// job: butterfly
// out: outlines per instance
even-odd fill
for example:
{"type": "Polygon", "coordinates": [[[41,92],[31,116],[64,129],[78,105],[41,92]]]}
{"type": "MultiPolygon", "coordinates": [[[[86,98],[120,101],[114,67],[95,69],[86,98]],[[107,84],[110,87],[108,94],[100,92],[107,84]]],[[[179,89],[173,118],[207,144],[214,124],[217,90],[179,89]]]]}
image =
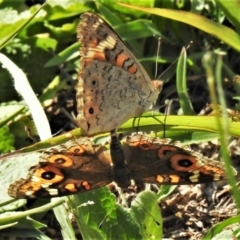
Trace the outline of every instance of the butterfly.
{"type": "Polygon", "coordinates": [[[119,187],[126,188],[131,184],[131,180],[141,183],[150,183],[170,185],[189,184],[195,184],[222,180],[226,178],[222,162],[212,160],[194,151],[178,142],[170,144],[170,139],[160,139],[156,137],[149,137],[146,135],[137,134],[133,136],[124,138],[122,144],[116,135],[112,134],[110,145],[110,151],[107,146],[94,144],[90,138],[86,137],[71,140],[63,144],[57,146],[36,151],[32,153],[18,154],[15,157],[23,161],[31,154],[31,161],[39,163],[30,167],[27,176],[11,183],[8,188],[8,195],[14,198],[45,198],[75,194],[91,190],[105,186],[114,181],[119,187]]]}
{"type": "Polygon", "coordinates": [[[80,71],[78,77],[78,83],[76,88],[77,92],[77,122],[87,136],[97,133],[110,131],[117,128],[130,118],[139,116],[151,106],[156,100],[162,88],[162,82],[158,80],[152,81],[144,69],[114,30],[102,19],[96,14],[90,12],[86,12],[81,15],[81,20],[77,30],[77,35],[80,46],[80,71]]]}

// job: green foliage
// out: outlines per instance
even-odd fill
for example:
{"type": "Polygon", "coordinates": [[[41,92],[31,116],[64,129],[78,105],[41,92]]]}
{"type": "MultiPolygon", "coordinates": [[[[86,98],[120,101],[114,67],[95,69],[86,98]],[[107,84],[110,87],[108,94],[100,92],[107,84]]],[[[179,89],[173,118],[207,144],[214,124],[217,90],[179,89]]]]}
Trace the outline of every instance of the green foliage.
{"type": "Polygon", "coordinates": [[[14,150],[13,144],[14,142],[14,137],[9,130],[10,129],[6,126],[2,126],[4,127],[0,128],[1,141],[0,144],[0,150],[2,153],[6,153],[12,150],[14,150]]]}
{"type": "Polygon", "coordinates": [[[84,239],[117,239],[120,235],[122,239],[148,239],[150,238],[161,239],[162,227],[162,222],[156,196],[151,192],[146,191],[139,194],[132,204],[131,208],[123,208],[118,204],[116,202],[116,197],[106,188],[102,188],[97,190],[88,192],[83,194],[69,197],[69,205],[75,216],[84,239]]]}
{"type": "MultiPolygon", "coordinates": [[[[71,1],[49,1],[40,11],[40,6],[27,7],[23,1],[11,1],[5,0],[0,3],[0,47],[1,51],[16,63],[26,74],[34,90],[43,105],[54,98],[60,89],[68,89],[68,85],[59,72],[59,65],[64,64],[64,68],[75,80],[79,66],[79,47],[76,41],[76,28],[81,13],[88,10],[101,14],[128,44],[136,57],[142,60],[143,65],[151,77],[155,67],[157,43],[156,37],[161,36],[161,56],[158,60],[161,64],[158,68],[158,72],[165,72],[160,76],[165,83],[162,95],[164,100],[178,97],[181,105],[173,111],[174,115],[180,112],[190,115],[198,114],[205,104],[211,102],[224,106],[224,116],[228,116],[225,108],[233,108],[240,111],[240,104],[231,100],[238,99],[240,88],[238,83],[230,82],[239,70],[240,32],[239,2],[235,1],[134,1],[120,1],[129,4],[141,6],[133,8],[121,6],[112,1],[102,0],[97,2],[71,1]],[[187,80],[187,76],[198,76],[201,82],[212,79],[213,83],[208,84],[211,95],[209,99],[199,99],[201,106],[197,108],[191,101],[192,96],[189,87],[193,86],[187,80]],[[194,43],[189,50],[180,56],[176,73],[174,64],[171,70],[165,71],[178,56],[183,46],[187,46],[191,40],[194,43]],[[211,51],[211,60],[213,64],[202,64],[203,57],[207,50],[211,51]],[[226,83],[221,80],[225,78],[229,80],[234,91],[229,90],[226,83]],[[219,65],[217,59],[224,54],[219,65]],[[220,84],[215,80],[220,78],[220,84]],[[217,86],[217,92],[212,91],[217,86]],[[177,93],[170,96],[172,92],[177,93]]],[[[144,192],[138,195],[130,208],[124,208],[116,203],[116,198],[105,188],[67,198],[67,201],[75,217],[82,235],[84,239],[96,238],[147,239],[151,238],[160,239],[162,235],[162,220],[159,212],[157,199],[161,200],[173,191],[173,187],[164,186],[156,196],[148,192],[144,192]]],[[[218,137],[220,132],[223,148],[223,154],[228,155],[225,136],[239,137],[239,122],[233,122],[231,118],[222,117],[216,120],[215,116],[170,116],[166,117],[148,115],[139,119],[131,119],[119,129],[120,132],[142,130],[164,131],[165,136],[190,143],[209,140],[218,137]]],[[[5,69],[0,69],[0,99],[4,104],[0,106],[1,115],[0,136],[1,140],[0,151],[5,152],[25,146],[27,134],[24,130],[24,126],[30,126],[34,132],[26,107],[18,103],[19,97],[14,89],[11,77],[5,69]]],[[[22,231],[30,237],[48,239],[40,230],[44,225],[28,217],[32,212],[41,219],[40,213],[60,204],[62,200],[56,204],[38,209],[34,212],[27,210],[20,213],[12,211],[10,219],[8,215],[1,215],[0,221],[6,235],[18,234],[22,231]]],[[[65,217],[70,211],[63,205],[61,210],[55,210],[58,220],[62,227],[62,234],[65,239],[77,239],[70,223],[65,217]]],[[[74,136],[81,136],[81,131],[75,130],[68,134],[62,135],[31,146],[21,151],[31,151],[61,143],[74,136]]],[[[224,229],[239,221],[238,216],[228,219],[212,228],[203,239],[212,238],[218,234],[230,238],[228,233],[224,229]]],[[[15,209],[25,204],[26,200],[19,200],[12,203],[6,204],[2,203],[1,212],[15,209]]],[[[3,176],[12,174],[8,167],[2,165],[0,169],[3,176]]],[[[236,237],[239,233],[239,229],[233,229],[236,237]]],[[[13,158],[12,163],[17,165],[17,161],[13,158]]]]}

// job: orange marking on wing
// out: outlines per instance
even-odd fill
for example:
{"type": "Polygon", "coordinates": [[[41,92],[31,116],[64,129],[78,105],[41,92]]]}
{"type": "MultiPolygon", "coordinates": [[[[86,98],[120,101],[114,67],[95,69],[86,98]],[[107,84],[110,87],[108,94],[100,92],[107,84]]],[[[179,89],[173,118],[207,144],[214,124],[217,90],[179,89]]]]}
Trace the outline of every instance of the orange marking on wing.
{"type": "Polygon", "coordinates": [[[94,38],[94,40],[93,38],[91,42],[90,40],[87,44],[87,47],[89,48],[92,47],[90,48],[94,47],[97,47],[99,44],[99,42],[97,38],[94,38]]]}
{"type": "Polygon", "coordinates": [[[132,66],[128,68],[128,72],[133,73],[131,74],[135,74],[137,72],[137,68],[135,64],[133,65],[132,66]]]}
{"type": "Polygon", "coordinates": [[[215,167],[210,165],[206,165],[201,168],[200,169],[201,172],[205,174],[211,174],[212,172],[216,173],[220,175],[224,175],[224,170],[218,167],[215,167]]]}
{"type": "Polygon", "coordinates": [[[68,157],[64,155],[60,154],[57,154],[50,156],[48,159],[49,162],[54,164],[63,166],[64,167],[69,167],[73,164],[72,160],[68,157]]]}
{"type": "MultiPolygon", "coordinates": [[[[123,67],[125,61],[126,61],[130,58],[124,53],[122,53],[118,55],[116,61],[116,65],[120,67],[123,67]]],[[[135,64],[134,65],[128,68],[127,71],[133,74],[135,74],[137,70],[137,68],[135,64]]]]}
{"type": "Polygon", "coordinates": [[[84,148],[83,150],[84,144],[83,147],[81,146],[75,146],[71,147],[68,149],[68,153],[78,154],[77,155],[84,153],[82,152],[84,152],[84,148]]]}
{"type": "Polygon", "coordinates": [[[134,142],[128,142],[129,146],[131,146],[136,147],[140,145],[140,142],[138,141],[134,142]]]}
{"type": "Polygon", "coordinates": [[[27,191],[31,191],[35,192],[41,189],[41,184],[33,182],[29,182],[21,186],[20,191],[24,193],[27,191]]]}
{"type": "Polygon", "coordinates": [[[148,141],[144,140],[141,141],[129,142],[129,146],[138,147],[139,147],[144,150],[155,149],[157,148],[155,145],[148,141]]]}
{"type": "Polygon", "coordinates": [[[120,67],[122,67],[123,66],[125,61],[129,59],[129,58],[126,54],[122,53],[118,55],[116,61],[116,65],[120,67]]]}
{"type": "Polygon", "coordinates": [[[195,157],[190,156],[182,154],[174,154],[176,155],[172,156],[171,161],[171,165],[174,170],[186,172],[189,171],[191,171],[197,170],[201,167],[197,165],[197,161],[195,157]],[[178,162],[182,160],[188,161],[187,160],[192,164],[189,166],[180,166],[178,162]]]}
{"type": "Polygon", "coordinates": [[[156,180],[157,182],[162,183],[164,182],[164,177],[160,175],[157,175],[156,180]]]}
{"type": "Polygon", "coordinates": [[[167,145],[165,146],[161,146],[158,152],[158,156],[160,159],[164,157],[168,152],[176,151],[178,149],[174,146],[167,145]]]}
{"type": "Polygon", "coordinates": [[[169,175],[170,179],[171,179],[171,183],[179,183],[180,177],[176,175],[169,175]]]}
{"type": "Polygon", "coordinates": [[[99,60],[106,61],[106,58],[104,53],[102,52],[93,51],[89,51],[88,53],[87,51],[86,57],[85,55],[82,59],[84,64],[84,67],[88,66],[93,60],[99,60]]]}
{"type": "Polygon", "coordinates": [[[75,184],[68,183],[70,184],[67,184],[64,188],[71,192],[77,192],[77,189],[75,188],[75,184]]]}
{"type": "Polygon", "coordinates": [[[180,177],[176,175],[157,175],[156,180],[157,182],[162,183],[166,182],[171,183],[179,183],[180,177]]]}
{"type": "Polygon", "coordinates": [[[54,183],[62,181],[64,178],[64,176],[59,169],[51,166],[45,166],[45,167],[37,169],[33,176],[34,177],[34,181],[39,182],[39,184],[43,184],[48,183],[54,184],[54,183]],[[44,173],[48,173],[46,172],[54,173],[54,174],[53,178],[49,179],[44,179],[44,173]]]}
{"type": "Polygon", "coordinates": [[[148,141],[142,141],[140,142],[139,143],[139,147],[144,150],[153,150],[158,148],[155,146],[155,145],[148,141]]]}
{"type": "Polygon", "coordinates": [[[83,187],[87,190],[91,189],[91,185],[86,181],[85,180],[82,184],[83,187]]]}

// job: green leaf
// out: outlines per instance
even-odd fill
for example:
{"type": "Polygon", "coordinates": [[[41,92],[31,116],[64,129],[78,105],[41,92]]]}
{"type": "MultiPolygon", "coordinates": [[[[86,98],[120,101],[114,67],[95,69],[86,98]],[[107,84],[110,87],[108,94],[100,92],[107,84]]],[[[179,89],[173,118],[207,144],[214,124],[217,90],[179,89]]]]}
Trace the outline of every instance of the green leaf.
{"type": "Polygon", "coordinates": [[[65,216],[69,215],[69,214],[66,209],[66,205],[65,205],[61,204],[63,205],[57,206],[57,207],[53,209],[55,215],[62,229],[63,240],[64,239],[69,239],[73,240],[77,239],[72,225],[71,219],[65,216]]]}
{"type": "Polygon", "coordinates": [[[217,6],[219,6],[224,13],[228,19],[234,26],[237,30],[238,34],[240,31],[240,18],[239,11],[240,5],[239,1],[234,1],[218,0],[219,1],[215,1],[217,6]]]}
{"type": "MultiPolygon", "coordinates": [[[[13,223],[16,223],[22,219],[24,219],[29,216],[35,214],[43,212],[46,212],[57,206],[58,206],[63,203],[64,203],[64,198],[60,198],[53,201],[52,202],[30,210],[14,212],[6,212],[2,214],[0,214],[0,226],[13,223]]],[[[38,226],[39,228],[39,224],[35,226],[37,227],[38,226]]]]}
{"type": "Polygon", "coordinates": [[[13,147],[14,141],[14,137],[9,130],[10,129],[6,126],[4,126],[0,128],[0,139],[1,137],[0,146],[0,153],[6,153],[12,151],[10,150],[14,150],[14,145],[13,147]]]}
{"type": "Polygon", "coordinates": [[[225,220],[220,223],[219,223],[214,226],[205,234],[204,235],[202,238],[202,240],[206,240],[213,239],[213,237],[217,236],[217,234],[219,234],[226,228],[234,224],[238,224],[240,221],[240,216],[236,216],[225,220]]]}
{"type": "Polygon", "coordinates": [[[37,239],[43,239],[50,240],[50,238],[48,237],[42,232],[38,229],[45,227],[46,229],[46,225],[39,222],[29,217],[21,219],[17,224],[16,224],[9,228],[7,228],[7,225],[2,225],[0,228],[2,228],[1,232],[1,236],[9,236],[13,238],[18,237],[23,238],[27,237],[37,239]]]}
{"type": "MultiPolygon", "coordinates": [[[[2,29],[0,32],[0,49],[4,47],[14,36],[30,22],[38,13],[44,6],[44,5],[41,6],[29,17],[30,18],[18,20],[18,22],[13,24],[12,22],[7,24],[6,23],[0,24],[0,28],[2,29]]],[[[6,8],[5,10],[1,10],[4,11],[8,11],[6,8]]],[[[9,16],[8,12],[7,15],[9,16]]],[[[18,14],[17,16],[19,16],[18,14]]]]}
{"type": "MultiPolygon", "coordinates": [[[[128,15],[132,15],[136,17],[137,18],[143,15],[143,13],[139,12],[133,11],[130,9],[119,7],[119,5],[114,2],[111,4],[109,4],[109,0],[101,0],[100,3],[102,3],[99,7],[99,11],[102,12],[102,8],[105,6],[108,6],[110,10],[111,9],[118,12],[128,15]]],[[[122,3],[131,4],[136,6],[149,7],[153,7],[155,3],[155,1],[153,0],[143,0],[139,1],[133,0],[121,0],[122,3]]],[[[105,11],[104,14],[105,15],[107,15],[105,11]]]]}
{"type": "Polygon", "coordinates": [[[55,56],[45,63],[44,67],[50,67],[59,65],[63,63],[71,60],[79,56],[79,43],[75,43],[70,46],[66,48],[62,51],[58,53],[59,54],[55,56]]]}
{"type": "Polygon", "coordinates": [[[119,33],[119,35],[124,37],[122,39],[125,41],[132,40],[136,40],[136,35],[138,39],[141,38],[145,38],[151,36],[160,36],[160,34],[155,25],[151,21],[144,19],[138,19],[138,20],[127,22],[123,24],[115,26],[115,30],[119,33]]]}
{"type": "Polygon", "coordinates": [[[132,203],[131,208],[131,212],[133,215],[136,221],[139,225],[141,230],[143,240],[144,239],[162,239],[163,224],[161,214],[160,208],[158,204],[156,195],[153,192],[149,191],[144,191],[140,193],[132,203]]]}
{"type": "Polygon", "coordinates": [[[59,20],[62,21],[62,19],[67,18],[78,15],[82,12],[89,10],[90,9],[79,1],[73,2],[75,1],[58,1],[50,0],[44,9],[47,13],[47,17],[48,21],[55,21],[59,20]]]}
{"type": "Polygon", "coordinates": [[[176,79],[177,85],[177,90],[179,97],[181,107],[183,111],[184,115],[195,115],[188,93],[186,75],[186,62],[187,58],[186,54],[186,50],[187,49],[183,48],[178,61],[177,70],[176,77],[177,75],[177,81],[176,79]]]}
{"type": "Polygon", "coordinates": [[[161,187],[159,191],[158,190],[157,197],[158,201],[160,201],[171,194],[171,193],[178,187],[173,185],[169,186],[164,185],[162,186],[161,187]]]}
{"type": "Polygon", "coordinates": [[[74,215],[82,235],[83,239],[142,239],[138,223],[135,222],[134,219],[129,212],[121,207],[116,203],[116,199],[114,195],[106,188],[102,188],[77,195],[71,196],[69,198],[69,205],[74,215]]]}

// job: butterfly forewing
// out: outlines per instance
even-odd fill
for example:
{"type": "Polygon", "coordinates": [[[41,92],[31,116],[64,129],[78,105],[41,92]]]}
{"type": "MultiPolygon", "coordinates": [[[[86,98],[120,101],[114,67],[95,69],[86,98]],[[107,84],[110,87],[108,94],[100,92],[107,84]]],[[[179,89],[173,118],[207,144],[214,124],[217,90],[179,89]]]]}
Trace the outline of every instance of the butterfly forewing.
{"type": "Polygon", "coordinates": [[[222,180],[226,178],[223,164],[218,161],[214,161],[206,157],[199,153],[194,152],[190,148],[179,143],[169,144],[169,139],[162,140],[141,135],[136,135],[134,138],[127,138],[127,142],[123,145],[123,149],[126,161],[132,174],[132,178],[136,181],[145,183],[168,184],[192,184],[209,182],[222,180]]]}
{"type": "Polygon", "coordinates": [[[68,195],[82,192],[107,185],[112,181],[111,170],[111,159],[108,151],[104,146],[98,145],[94,145],[88,138],[81,138],[79,139],[73,140],[54,148],[46,149],[41,152],[37,152],[36,156],[39,158],[39,163],[29,169],[29,173],[26,178],[22,178],[10,185],[8,192],[11,197],[18,198],[50,197],[68,195]]]}

